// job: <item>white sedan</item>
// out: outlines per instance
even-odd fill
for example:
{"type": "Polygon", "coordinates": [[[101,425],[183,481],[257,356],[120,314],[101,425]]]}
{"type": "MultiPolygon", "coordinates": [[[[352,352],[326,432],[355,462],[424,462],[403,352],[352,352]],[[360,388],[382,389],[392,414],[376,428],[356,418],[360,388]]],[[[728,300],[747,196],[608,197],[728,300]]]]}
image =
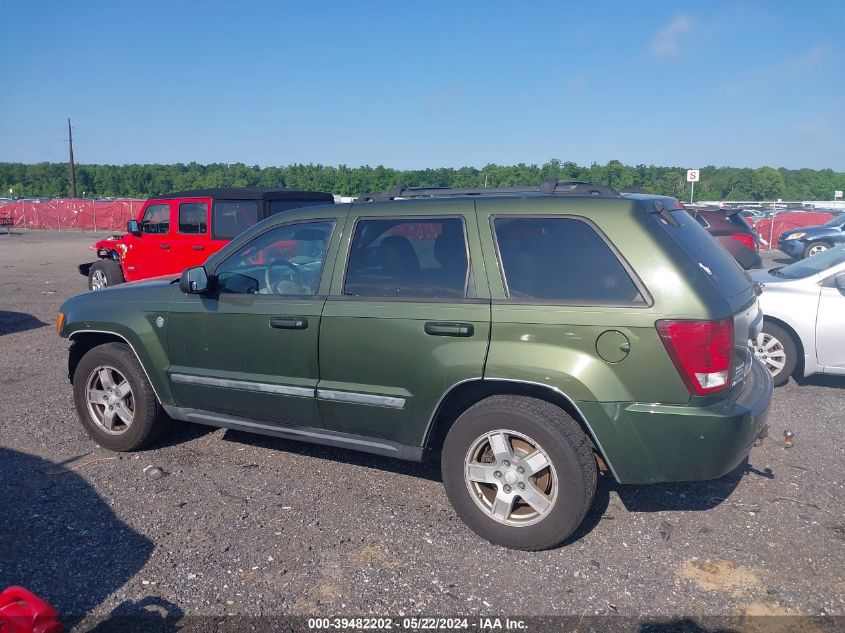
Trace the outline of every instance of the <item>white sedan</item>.
{"type": "Polygon", "coordinates": [[[816,373],[845,375],[845,244],[785,267],[751,271],[752,278],[763,285],[760,301],[764,316],[764,325],[757,339],[749,342],[755,354],[769,370],[776,386],[785,384],[791,375],[809,376],[816,373]]]}

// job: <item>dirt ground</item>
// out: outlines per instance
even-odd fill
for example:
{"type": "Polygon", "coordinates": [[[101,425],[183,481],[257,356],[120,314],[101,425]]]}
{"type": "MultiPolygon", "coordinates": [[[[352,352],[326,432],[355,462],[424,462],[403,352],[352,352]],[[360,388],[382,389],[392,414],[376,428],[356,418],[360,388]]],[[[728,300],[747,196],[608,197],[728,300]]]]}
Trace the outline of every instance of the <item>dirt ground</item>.
{"type": "Polygon", "coordinates": [[[92,259],[93,233],[24,232],[0,236],[0,568],[0,587],[22,583],[54,604],[74,630],[88,630],[110,616],[158,610],[173,615],[331,615],[484,614],[611,615],[663,618],[710,615],[845,615],[845,380],[819,377],[777,389],[770,417],[770,437],[751,453],[749,464],[713,482],[630,487],[602,478],[593,508],[581,530],[562,548],[531,554],[498,548],[478,538],[456,517],[443,491],[437,464],[410,464],[369,455],[184,424],[168,439],[145,452],[118,455],[95,447],[78,423],[66,374],[67,342],[55,335],[55,317],[62,300],[87,288],[75,265],[92,259]],[[795,431],[795,446],[787,450],[781,441],[786,428],[795,431]],[[150,464],[163,469],[165,476],[153,480],[142,472],[150,464]]]}

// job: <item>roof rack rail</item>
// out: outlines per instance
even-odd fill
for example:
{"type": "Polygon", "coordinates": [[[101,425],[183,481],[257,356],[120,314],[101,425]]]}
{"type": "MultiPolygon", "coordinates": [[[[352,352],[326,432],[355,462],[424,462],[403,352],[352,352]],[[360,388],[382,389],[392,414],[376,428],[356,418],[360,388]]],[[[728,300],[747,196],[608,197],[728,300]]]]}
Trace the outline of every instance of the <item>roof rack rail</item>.
{"type": "Polygon", "coordinates": [[[607,185],[575,180],[557,180],[552,179],[544,181],[538,186],[484,187],[459,188],[441,187],[410,187],[400,184],[388,191],[367,193],[355,199],[358,201],[369,201],[392,200],[398,198],[451,196],[474,196],[516,194],[547,194],[612,197],[619,197],[618,191],[607,185]]]}

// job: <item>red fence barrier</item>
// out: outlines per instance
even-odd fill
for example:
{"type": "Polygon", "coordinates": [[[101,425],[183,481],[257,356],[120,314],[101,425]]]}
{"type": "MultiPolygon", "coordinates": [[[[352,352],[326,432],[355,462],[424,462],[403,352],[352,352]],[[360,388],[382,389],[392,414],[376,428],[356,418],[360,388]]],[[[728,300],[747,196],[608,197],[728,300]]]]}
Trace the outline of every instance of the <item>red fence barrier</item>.
{"type": "Polygon", "coordinates": [[[821,225],[832,219],[833,215],[825,212],[791,212],[787,211],[776,214],[773,218],[765,218],[758,221],[754,224],[754,230],[765,240],[769,243],[768,249],[777,249],[777,241],[781,234],[796,228],[821,225]]]}
{"type": "Polygon", "coordinates": [[[12,217],[14,227],[39,229],[82,230],[125,230],[128,219],[135,218],[144,201],[133,199],[123,199],[111,201],[97,201],[74,199],[53,199],[42,202],[19,201],[0,205],[0,217],[12,217]]]}

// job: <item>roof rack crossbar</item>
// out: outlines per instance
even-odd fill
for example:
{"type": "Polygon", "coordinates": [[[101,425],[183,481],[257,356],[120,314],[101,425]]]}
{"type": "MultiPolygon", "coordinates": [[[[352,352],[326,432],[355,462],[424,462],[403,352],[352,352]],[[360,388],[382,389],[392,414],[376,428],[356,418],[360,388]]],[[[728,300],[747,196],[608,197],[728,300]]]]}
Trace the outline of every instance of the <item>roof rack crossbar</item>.
{"type": "Polygon", "coordinates": [[[385,192],[371,192],[358,197],[355,201],[368,201],[391,200],[398,198],[449,196],[473,196],[540,193],[545,194],[603,196],[618,197],[619,193],[613,188],[607,185],[575,180],[552,180],[544,180],[539,186],[479,187],[461,188],[439,187],[410,187],[400,184],[385,192]]]}

